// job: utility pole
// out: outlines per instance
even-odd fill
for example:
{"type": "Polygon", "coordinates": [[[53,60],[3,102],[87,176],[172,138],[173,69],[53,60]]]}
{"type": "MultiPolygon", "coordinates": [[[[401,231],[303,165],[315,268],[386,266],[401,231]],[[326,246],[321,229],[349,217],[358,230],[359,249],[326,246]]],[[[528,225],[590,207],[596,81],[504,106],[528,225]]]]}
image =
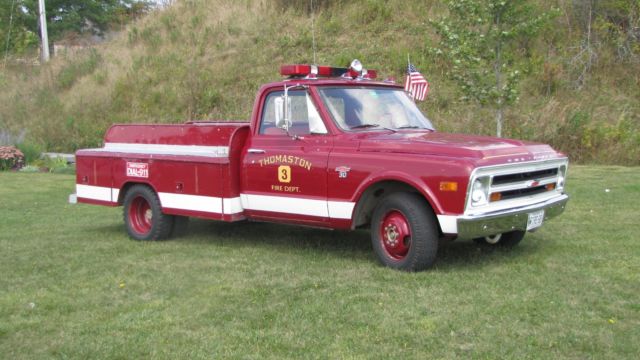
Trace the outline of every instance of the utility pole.
{"type": "Polygon", "coordinates": [[[39,14],[41,34],[41,63],[45,63],[48,62],[50,57],[49,52],[49,46],[47,28],[46,14],[45,5],[45,0],[39,0],[39,14]]]}

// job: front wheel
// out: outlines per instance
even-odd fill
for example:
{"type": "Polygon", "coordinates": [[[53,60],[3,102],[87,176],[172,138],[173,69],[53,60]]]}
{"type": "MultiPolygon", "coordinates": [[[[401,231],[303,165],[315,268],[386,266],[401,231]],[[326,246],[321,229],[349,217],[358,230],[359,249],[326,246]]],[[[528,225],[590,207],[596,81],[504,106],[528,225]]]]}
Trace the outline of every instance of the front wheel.
{"type": "Polygon", "coordinates": [[[144,185],[135,185],[127,191],[124,200],[124,219],[129,236],[137,240],[159,240],[168,238],[171,233],[173,222],[173,216],[164,214],[162,212],[161,204],[157,195],[152,189],[144,185]]]}
{"type": "Polygon", "coordinates": [[[382,200],[374,211],[371,224],[371,235],[373,248],[381,263],[386,266],[405,271],[418,271],[431,267],[435,262],[438,245],[438,228],[435,220],[435,216],[428,203],[419,194],[407,193],[396,193],[390,195],[382,200]]]}

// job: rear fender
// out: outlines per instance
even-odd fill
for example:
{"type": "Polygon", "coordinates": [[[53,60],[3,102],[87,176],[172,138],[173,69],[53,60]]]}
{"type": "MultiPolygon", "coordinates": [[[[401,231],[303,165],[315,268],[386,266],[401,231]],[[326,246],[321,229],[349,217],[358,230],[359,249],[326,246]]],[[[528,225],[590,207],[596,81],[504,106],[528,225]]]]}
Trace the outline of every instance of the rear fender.
{"type": "Polygon", "coordinates": [[[118,200],[117,202],[119,206],[123,205],[124,201],[124,197],[125,197],[127,192],[132,186],[137,185],[145,185],[149,187],[157,194],[158,192],[156,188],[149,182],[145,181],[128,181],[126,182],[120,186],[118,194],[118,200]]]}

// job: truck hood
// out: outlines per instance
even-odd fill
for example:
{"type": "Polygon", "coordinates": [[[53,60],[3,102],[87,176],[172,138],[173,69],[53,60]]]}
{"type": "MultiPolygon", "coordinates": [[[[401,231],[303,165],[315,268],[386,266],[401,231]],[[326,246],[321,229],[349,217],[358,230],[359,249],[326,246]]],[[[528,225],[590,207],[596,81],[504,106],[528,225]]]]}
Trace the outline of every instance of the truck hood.
{"type": "Polygon", "coordinates": [[[379,133],[369,132],[360,135],[359,151],[366,152],[387,152],[413,154],[424,154],[481,160],[484,159],[499,162],[526,161],[556,158],[560,155],[548,145],[518,140],[483,136],[433,132],[412,132],[401,131],[394,133],[379,133]]]}

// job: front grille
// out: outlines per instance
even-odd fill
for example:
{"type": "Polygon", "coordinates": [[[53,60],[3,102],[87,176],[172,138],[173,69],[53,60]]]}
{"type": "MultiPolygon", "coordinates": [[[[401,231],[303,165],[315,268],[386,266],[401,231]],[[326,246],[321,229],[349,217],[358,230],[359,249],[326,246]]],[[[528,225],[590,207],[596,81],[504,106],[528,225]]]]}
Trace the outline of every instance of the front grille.
{"type": "Polygon", "coordinates": [[[525,196],[530,196],[546,192],[549,190],[544,186],[539,186],[523,189],[519,189],[508,191],[501,192],[501,200],[505,200],[512,199],[525,196]]]}
{"type": "Polygon", "coordinates": [[[490,198],[492,203],[496,203],[502,201],[528,197],[529,198],[555,190],[557,185],[558,179],[561,173],[560,166],[556,164],[545,168],[530,169],[514,168],[512,172],[502,172],[491,177],[490,188],[490,198]]]}
{"type": "Polygon", "coordinates": [[[492,181],[492,185],[499,185],[517,182],[524,181],[535,180],[543,178],[547,178],[558,174],[558,168],[551,168],[542,170],[511,174],[495,176],[492,181]]]}
{"type": "Polygon", "coordinates": [[[536,161],[489,166],[477,168],[470,179],[467,196],[467,203],[465,207],[465,213],[470,214],[491,212],[530,205],[559,196],[563,193],[568,162],[566,158],[558,158],[536,161]],[[476,205],[472,202],[472,195],[476,182],[480,182],[487,200],[476,205]]]}

